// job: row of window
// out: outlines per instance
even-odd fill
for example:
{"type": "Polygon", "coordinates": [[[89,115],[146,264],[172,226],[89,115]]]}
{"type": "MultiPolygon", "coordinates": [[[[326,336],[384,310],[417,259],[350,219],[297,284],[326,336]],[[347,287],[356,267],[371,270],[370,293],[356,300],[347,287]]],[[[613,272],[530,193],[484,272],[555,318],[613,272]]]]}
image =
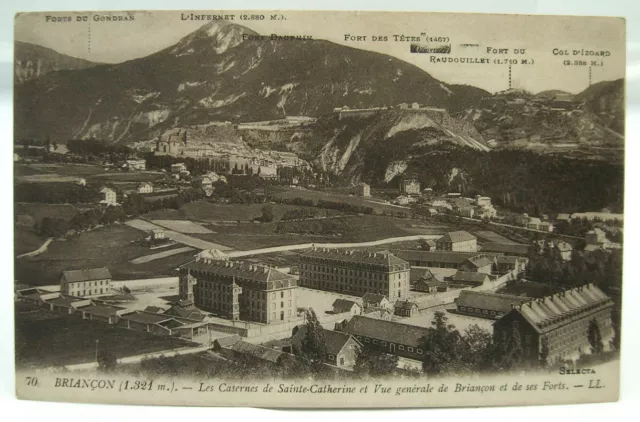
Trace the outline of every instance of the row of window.
{"type": "Polygon", "coordinates": [[[486,315],[501,316],[505,313],[493,311],[483,310],[476,308],[475,308],[460,306],[460,311],[463,311],[486,315]]]}
{"type": "MultiPolygon", "coordinates": [[[[372,339],[365,337],[364,340],[365,343],[371,343],[376,345],[387,346],[387,342],[382,340],[372,339]]],[[[409,352],[413,353],[414,351],[419,354],[423,354],[423,350],[419,348],[415,348],[407,345],[406,350],[409,352]]],[[[398,345],[398,350],[404,351],[406,346],[402,345],[398,345]]],[[[363,341],[363,337],[361,336],[356,336],[357,340],[363,341]]],[[[389,346],[395,346],[395,344],[393,343],[389,343],[389,346]]]]}
{"type": "Polygon", "coordinates": [[[95,286],[102,286],[110,284],[110,280],[100,280],[98,281],[91,281],[81,282],[69,283],[70,288],[88,287],[95,286]]]}
{"type": "Polygon", "coordinates": [[[70,290],[69,293],[72,296],[88,296],[106,293],[108,293],[108,289],[104,288],[99,288],[101,289],[88,289],[90,290],[82,289],[84,290],[76,289],[70,290]]]}

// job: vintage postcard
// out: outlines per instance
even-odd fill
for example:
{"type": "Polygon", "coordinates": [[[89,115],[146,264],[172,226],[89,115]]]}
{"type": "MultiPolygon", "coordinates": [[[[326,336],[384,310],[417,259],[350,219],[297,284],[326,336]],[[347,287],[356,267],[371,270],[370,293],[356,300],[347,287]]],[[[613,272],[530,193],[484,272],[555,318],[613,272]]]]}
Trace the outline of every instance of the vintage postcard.
{"type": "Polygon", "coordinates": [[[625,20],[613,17],[544,16],[379,12],[275,11],[22,12],[15,16],[14,195],[16,390],[20,399],[95,403],[312,408],[489,406],[603,402],[619,399],[624,188],[625,90],[625,20]]]}

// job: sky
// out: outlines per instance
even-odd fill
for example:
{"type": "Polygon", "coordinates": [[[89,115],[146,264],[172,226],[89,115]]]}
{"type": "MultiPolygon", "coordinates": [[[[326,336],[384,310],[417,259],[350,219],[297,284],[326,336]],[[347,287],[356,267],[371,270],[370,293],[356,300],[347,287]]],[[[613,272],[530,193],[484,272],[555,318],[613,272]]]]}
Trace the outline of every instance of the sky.
{"type": "Polygon", "coordinates": [[[128,13],[109,12],[101,13],[38,13],[17,15],[15,21],[15,40],[41,45],[71,56],[104,63],[115,63],[146,56],[173,44],[207,22],[183,18],[193,14],[235,15],[234,23],[243,25],[261,34],[306,35],[353,47],[388,54],[413,64],[446,83],[473,85],[495,93],[509,88],[509,60],[517,60],[518,64],[511,65],[511,87],[524,89],[535,93],[549,89],[561,89],[576,94],[593,83],[625,77],[625,21],[619,18],[462,14],[429,14],[421,12],[251,12],[264,15],[264,20],[240,20],[243,11],[182,11],[150,12],[138,11],[128,13]],[[424,37],[436,37],[427,46],[451,45],[451,54],[418,54],[409,52],[410,44],[393,35],[420,37],[424,45],[424,37]],[[483,64],[438,63],[431,60],[441,57],[486,60],[483,64]],[[607,57],[574,55],[574,50],[606,51],[607,57]],[[99,20],[108,15],[133,16],[135,20],[118,22],[99,20]],[[272,14],[282,16],[284,20],[270,20],[272,14]],[[372,41],[374,37],[387,37],[387,41],[372,41]],[[576,60],[583,61],[588,65],[574,65],[576,60]],[[524,50],[524,54],[516,54],[515,49],[524,50]],[[559,51],[568,52],[570,56],[560,55],[559,51]],[[572,65],[564,65],[565,60],[570,60],[572,65]],[[530,64],[521,64],[523,58],[527,60],[530,64]],[[590,67],[592,59],[598,64],[590,67]]]}

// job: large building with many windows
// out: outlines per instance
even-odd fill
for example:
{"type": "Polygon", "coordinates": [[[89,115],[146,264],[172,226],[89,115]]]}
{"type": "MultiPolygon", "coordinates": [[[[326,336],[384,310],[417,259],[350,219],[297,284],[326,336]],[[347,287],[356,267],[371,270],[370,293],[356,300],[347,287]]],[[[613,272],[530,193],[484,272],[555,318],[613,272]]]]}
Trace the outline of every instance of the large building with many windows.
{"type": "Polygon", "coordinates": [[[179,286],[181,299],[190,300],[199,308],[232,320],[250,321],[267,324],[276,324],[295,320],[297,316],[296,294],[297,282],[294,276],[281,272],[267,265],[202,258],[181,266],[179,286]]]}
{"type": "Polygon", "coordinates": [[[494,339],[508,344],[517,335],[526,360],[538,361],[543,353],[547,355],[546,359],[550,364],[577,358],[582,354],[590,353],[589,330],[597,331],[605,350],[613,334],[612,317],[613,301],[592,283],[584,286],[565,291],[539,299],[524,299],[494,323],[494,339]]]}
{"type": "Polygon", "coordinates": [[[300,269],[300,285],[310,288],[360,296],[370,293],[385,295],[393,304],[396,300],[407,298],[410,290],[410,264],[387,251],[372,252],[351,250],[323,249],[315,248],[302,255],[300,269]]]}
{"type": "Polygon", "coordinates": [[[67,295],[81,297],[97,296],[110,294],[112,285],[112,276],[107,268],[96,268],[92,269],[86,269],[63,271],[60,281],[60,292],[67,295]]]}

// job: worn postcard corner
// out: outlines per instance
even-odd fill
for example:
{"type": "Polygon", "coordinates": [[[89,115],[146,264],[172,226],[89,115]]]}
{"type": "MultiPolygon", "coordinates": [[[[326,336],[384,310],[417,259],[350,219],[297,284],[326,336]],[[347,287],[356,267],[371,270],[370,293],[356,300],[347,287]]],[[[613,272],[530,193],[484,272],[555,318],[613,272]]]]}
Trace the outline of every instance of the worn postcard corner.
{"type": "Polygon", "coordinates": [[[29,400],[133,404],[333,408],[460,407],[605,402],[619,399],[624,201],[625,23],[624,18],[395,12],[247,11],[18,12],[15,17],[14,106],[14,179],[16,396],[29,400]]]}

